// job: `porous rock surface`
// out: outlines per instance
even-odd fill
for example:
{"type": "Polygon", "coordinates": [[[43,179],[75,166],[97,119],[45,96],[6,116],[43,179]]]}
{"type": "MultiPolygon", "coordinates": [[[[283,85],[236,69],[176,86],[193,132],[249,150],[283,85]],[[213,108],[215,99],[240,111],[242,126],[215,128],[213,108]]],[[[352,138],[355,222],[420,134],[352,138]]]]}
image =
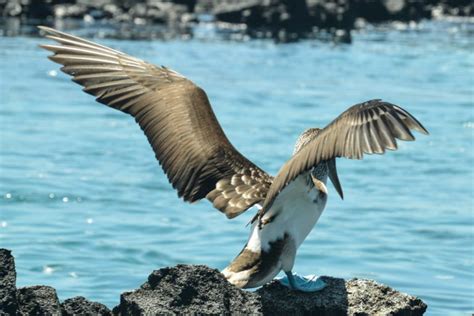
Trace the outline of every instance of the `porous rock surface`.
{"type": "Polygon", "coordinates": [[[208,315],[227,314],[277,315],[416,315],[423,315],[427,307],[420,299],[394,290],[389,287],[370,280],[355,279],[348,281],[339,278],[323,277],[328,286],[321,291],[312,293],[304,293],[292,291],[275,281],[254,292],[241,290],[228,283],[219,271],[205,266],[180,265],[154,271],[140,289],[122,294],[120,303],[114,310],[114,314],[123,315],[131,315],[144,314],[148,315],[175,314],[204,314],[208,315]]]}
{"type": "Polygon", "coordinates": [[[17,290],[18,308],[18,313],[21,315],[60,315],[61,313],[60,303],[55,289],[49,286],[31,286],[29,287],[24,287],[17,290]]]}
{"type": "Polygon", "coordinates": [[[51,25],[52,21],[67,28],[68,22],[73,30],[82,20],[87,26],[96,21],[98,26],[107,24],[107,31],[100,36],[131,39],[149,39],[190,38],[194,36],[194,29],[197,24],[207,25],[212,24],[216,28],[222,30],[221,34],[226,38],[244,39],[248,36],[252,38],[271,38],[279,42],[289,42],[305,38],[332,38],[337,42],[349,43],[351,39],[351,30],[360,28],[367,23],[382,23],[390,21],[417,21],[445,15],[471,17],[474,13],[474,2],[470,0],[334,0],[138,0],[0,0],[0,33],[10,36],[37,31],[33,28],[22,28],[21,24],[31,21],[34,25],[41,24],[51,25]],[[2,30],[2,16],[6,19],[4,25],[2,30]],[[226,36],[230,33],[237,36],[226,36]]]}
{"type": "Polygon", "coordinates": [[[91,316],[95,315],[106,316],[112,315],[111,311],[104,305],[100,303],[88,301],[87,299],[81,296],[71,298],[67,299],[61,304],[61,314],[64,316],[85,315],[89,315],[91,316]]]}
{"type": "Polygon", "coordinates": [[[350,293],[348,310],[349,314],[360,315],[366,314],[373,315],[421,315],[427,310],[427,305],[421,299],[397,291],[385,285],[383,285],[371,280],[353,279],[346,283],[347,292],[350,293]]]}
{"type": "Polygon", "coordinates": [[[120,301],[120,305],[114,308],[114,313],[121,315],[151,314],[155,315],[175,313],[184,314],[199,314],[214,315],[242,313],[247,314],[256,314],[261,313],[261,306],[258,296],[251,292],[243,291],[228,283],[219,271],[202,265],[179,265],[175,267],[156,270],[148,276],[148,281],[143,284],[140,289],[130,292],[122,293],[120,301]]]}
{"type": "MultiPolygon", "coordinates": [[[[205,315],[243,314],[262,315],[398,315],[402,316],[423,315],[427,308],[426,304],[418,298],[400,292],[371,280],[354,279],[347,281],[338,278],[322,277],[328,286],[319,292],[309,293],[294,292],[274,281],[255,291],[241,290],[230,284],[219,271],[202,265],[180,265],[156,270],[150,274],[147,281],[137,290],[123,293],[120,298],[120,304],[113,309],[113,315],[186,315],[190,314],[205,315]]],[[[112,315],[111,311],[103,304],[88,301],[85,297],[75,297],[60,303],[54,288],[47,286],[33,286],[17,289],[15,285],[16,277],[14,259],[9,250],[0,249],[0,315],[112,315]]]]}
{"type": "Polygon", "coordinates": [[[257,291],[261,298],[264,314],[269,315],[356,315],[360,316],[365,315],[401,315],[405,316],[418,315],[423,315],[427,308],[426,304],[418,298],[397,291],[385,285],[380,284],[372,280],[354,279],[347,281],[343,279],[324,276],[322,279],[326,282],[327,287],[321,291],[312,293],[302,293],[294,292],[274,281],[257,291]]]}
{"type": "Polygon", "coordinates": [[[5,249],[0,249],[0,315],[9,315],[13,313],[17,310],[16,287],[16,275],[14,259],[9,250],[5,249]]]}
{"type": "Polygon", "coordinates": [[[0,248],[0,316],[9,315],[16,315],[20,316],[25,315],[61,315],[65,316],[72,315],[101,315],[105,316],[112,315],[110,310],[104,305],[99,303],[89,301],[82,297],[76,297],[65,300],[61,305],[55,289],[49,286],[30,286],[16,289],[16,273],[14,259],[10,250],[0,248]]]}

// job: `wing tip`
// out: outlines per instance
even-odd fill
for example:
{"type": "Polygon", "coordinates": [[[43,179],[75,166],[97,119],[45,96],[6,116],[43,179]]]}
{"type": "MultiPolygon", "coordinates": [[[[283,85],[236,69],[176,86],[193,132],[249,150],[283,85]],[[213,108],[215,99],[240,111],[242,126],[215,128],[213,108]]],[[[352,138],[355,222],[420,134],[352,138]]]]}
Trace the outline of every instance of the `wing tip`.
{"type": "Polygon", "coordinates": [[[412,122],[414,126],[410,128],[422,134],[426,135],[430,135],[429,131],[411,114],[407,111],[401,107],[397,105],[392,104],[393,107],[397,110],[401,112],[402,112],[402,114],[408,117],[412,122]]]}
{"type": "Polygon", "coordinates": [[[429,131],[420,123],[418,121],[419,129],[417,129],[417,131],[425,135],[430,135],[429,131]]]}
{"type": "Polygon", "coordinates": [[[37,25],[37,28],[41,30],[46,31],[51,30],[51,28],[43,25],[37,25]]]}
{"type": "Polygon", "coordinates": [[[37,28],[41,31],[45,32],[46,34],[45,36],[56,34],[57,34],[60,32],[55,29],[47,26],[41,25],[37,25],[37,28]]]}

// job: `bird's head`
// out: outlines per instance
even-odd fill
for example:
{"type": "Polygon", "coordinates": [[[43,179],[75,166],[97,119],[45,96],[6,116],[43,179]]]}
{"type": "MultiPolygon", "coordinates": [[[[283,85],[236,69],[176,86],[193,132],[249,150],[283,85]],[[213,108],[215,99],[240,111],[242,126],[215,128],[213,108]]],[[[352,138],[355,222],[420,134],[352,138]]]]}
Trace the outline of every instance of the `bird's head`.
{"type": "MultiPolygon", "coordinates": [[[[327,190],[323,181],[327,175],[330,179],[339,195],[343,200],[343,191],[337,173],[335,157],[333,158],[322,162],[312,168],[312,177],[313,181],[318,189],[327,193],[327,190]]],[[[309,128],[302,133],[298,138],[294,147],[293,156],[295,155],[316,137],[321,132],[321,128],[309,128]]]]}

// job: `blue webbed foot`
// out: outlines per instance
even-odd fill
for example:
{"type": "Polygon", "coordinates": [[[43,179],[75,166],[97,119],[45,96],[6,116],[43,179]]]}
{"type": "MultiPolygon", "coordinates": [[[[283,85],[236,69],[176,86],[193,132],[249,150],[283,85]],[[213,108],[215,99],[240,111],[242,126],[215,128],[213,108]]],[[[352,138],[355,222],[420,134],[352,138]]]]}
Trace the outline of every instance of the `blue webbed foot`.
{"type": "Polygon", "coordinates": [[[326,287],[326,283],[320,278],[314,275],[300,276],[291,272],[285,272],[287,276],[277,279],[281,284],[291,289],[296,291],[309,292],[314,292],[322,290],[326,287]]]}

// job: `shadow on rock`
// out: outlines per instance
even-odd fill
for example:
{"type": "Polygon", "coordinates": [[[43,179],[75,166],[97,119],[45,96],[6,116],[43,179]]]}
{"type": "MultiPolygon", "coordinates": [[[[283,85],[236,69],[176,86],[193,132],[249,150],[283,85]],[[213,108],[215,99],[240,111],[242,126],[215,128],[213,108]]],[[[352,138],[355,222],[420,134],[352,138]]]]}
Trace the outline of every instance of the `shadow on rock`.
{"type": "Polygon", "coordinates": [[[343,279],[328,277],[322,277],[323,281],[327,284],[326,288],[320,291],[312,293],[304,293],[292,291],[278,282],[274,281],[266,285],[257,291],[260,296],[263,307],[264,314],[293,315],[297,314],[326,315],[348,315],[348,295],[346,287],[346,283],[343,279]]]}

